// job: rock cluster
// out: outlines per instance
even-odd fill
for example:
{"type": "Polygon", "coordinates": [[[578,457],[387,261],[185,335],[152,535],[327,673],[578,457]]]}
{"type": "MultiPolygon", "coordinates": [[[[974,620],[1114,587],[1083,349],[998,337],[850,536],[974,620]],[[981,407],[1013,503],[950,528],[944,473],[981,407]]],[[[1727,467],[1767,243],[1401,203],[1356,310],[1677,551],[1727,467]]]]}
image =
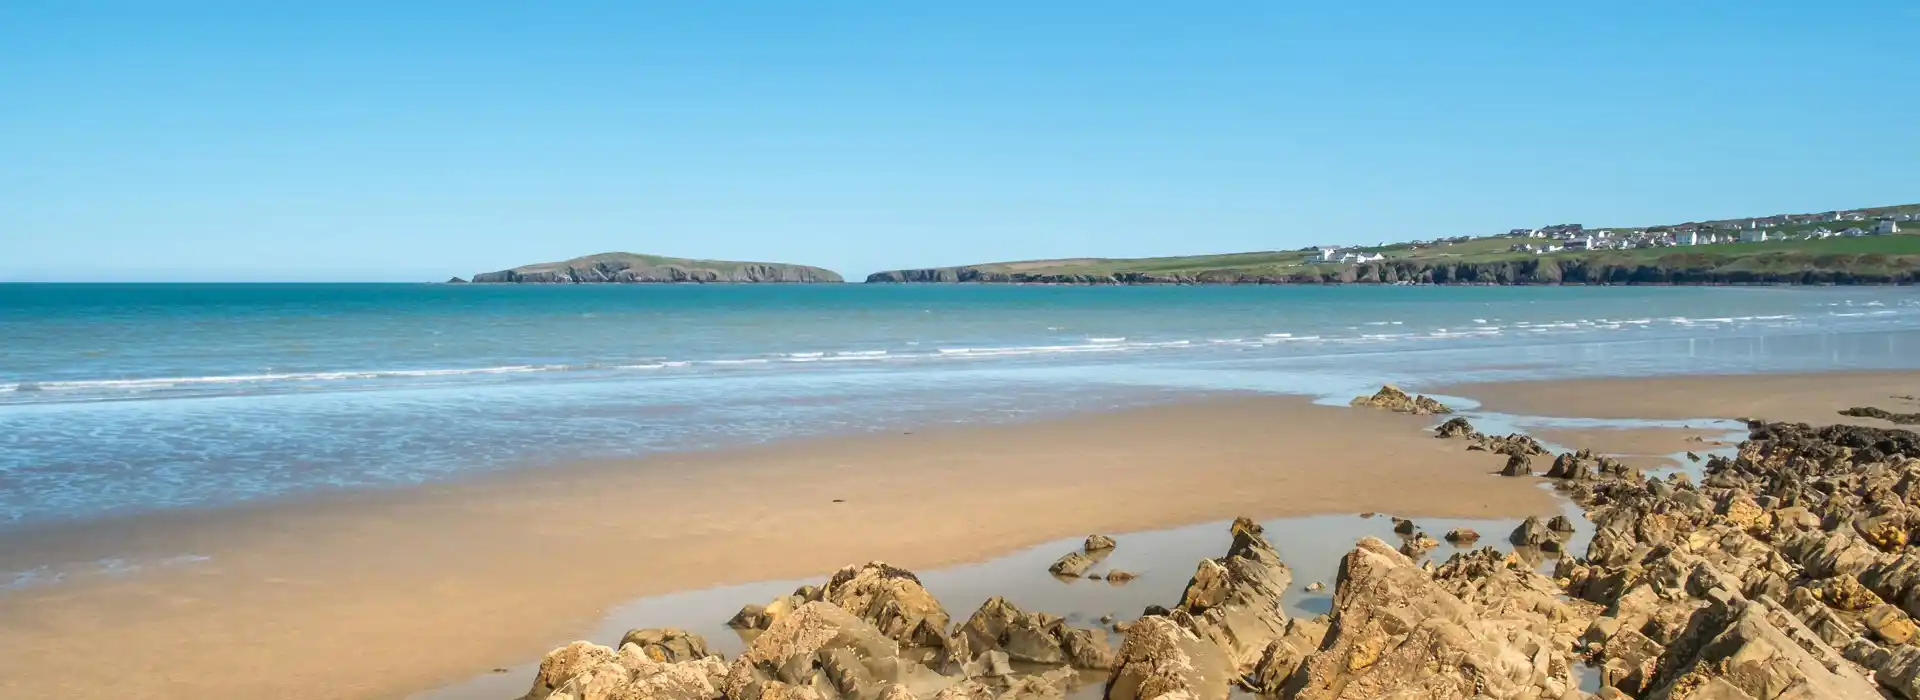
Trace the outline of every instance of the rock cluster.
{"type": "Polygon", "coordinates": [[[1920,413],[1896,413],[1876,407],[1853,407],[1839,412],[1842,416],[1873,418],[1883,420],[1902,425],[1920,424],[1920,413]]]}
{"type": "MultiPolygon", "coordinates": [[[[1049,572],[1056,576],[1067,578],[1076,578],[1088,574],[1089,570],[1107,557],[1118,544],[1112,537],[1094,533],[1086,538],[1081,550],[1070,552],[1057,560],[1049,567],[1049,572]]],[[[1131,579],[1133,575],[1122,572],[1115,572],[1124,575],[1122,581],[1131,579]]],[[[1091,579],[1098,575],[1089,575],[1091,579]]]]}
{"type": "Polygon", "coordinates": [[[1451,409],[1438,401],[1423,395],[1410,395],[1391,384],[1385,385],[1373,395],[1357,397],[1350,402],[1352,406],[1377,408],[1415,415],[1448,414],[1452,413],[1451,409]]]}
{"type": "Polygon", "coordinates": [[[1920,513],[1920,442],[1908,431],[1755,423],[1735,458],[1709,457],[1700,486],[1681,478],[1644,479],[1574,455],[1564,478],[1587,480],[1569,486],[1598,528],[1583,560],[1562,560],[1559,573],[1567,593],[1607,608],[1579,638],[1585,654],[1601,667],[1602,682],[1626,696],[1644,698],[1878,698],[1884,695],[1920,699],[1920,648],[1913,646],[1913,613],[1920,611],[1920,553],[1908,544],[1920,513]]]}
{"type": "MultiPolygon", "coordinates": [[[[711,654],[699,636],[672,629],[634,630],[614,650],[582,641],[554,650],[542,663],[526,699],[807,700],[1031,700],[1063,698],[1077,678],[1104,677],[1106,700],[1224,700],[1238,691],[1288,700],[1356,700],[1369,698],[1735,700],[1920,698],[1920,437],[1902,430],[1754,423],[1735,457],[1711,456],[1699,485],[1680,475],[1652,479],[1588,451],[1561,454],[1548,472],[1596,526],[1585,553],[1561,552],[1575,524],[1566,517],[1529,518],[1508,535],[1514,553],[1485,548],[1455,554],[1441,565],[1418,559],[1437,542],[1409,521],[1395,520],[1406,543],[1398,550],[1377,538],[1364,538],[1341,560],[1328,614],[1309,619],[1288,616],[1282,600],[1294,576],[1258,524],[1244,517],[1233,522],[1225,556],[1201,561],[1176,603],[1112,625],[1124,637],[1115,649],[1104,630],[1077,627],[1058,617],[993,597],[958,626],[912,573],[877,562],[842,569],[825,583],[740,612],[730,624],[757,632],[744,654],[730,662],[711,654]],[[1551,576],[1542,573],[1529,551],[1552,553],[1551,576]],[[1598,676],[1598,696],[1580,690],[1584,674],[1598,676]]],[[[1095,536],[1065,560],[1111,550],[1112,539],[1095,536]]],[[[1526,455],[1525,442],[1501,438],[1512,456],[1526,455]]],[[[1467,544],[1479,535],[1457,528],[1446,539],[1467,544]]]]}

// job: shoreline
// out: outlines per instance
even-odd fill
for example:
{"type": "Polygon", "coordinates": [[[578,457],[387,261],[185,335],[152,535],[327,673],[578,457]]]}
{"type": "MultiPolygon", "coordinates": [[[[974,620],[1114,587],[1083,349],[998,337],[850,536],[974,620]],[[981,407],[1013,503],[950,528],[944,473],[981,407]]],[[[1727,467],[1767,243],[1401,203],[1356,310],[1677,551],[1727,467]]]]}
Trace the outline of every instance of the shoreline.
{"type": "Polygon", "coordinates": [[[1488,482],[1499,460],[1430,439],[1425,418],[1313,405],[1303,397],[1237,396],[1005,425],[950,427],[532,470],[476,480],[245,510],[177,514],[158,520],[46,533],[12,551],[110,553],[138,561],[193,553],[206,561],[12,592],[0,598],[0,617],[20,622],[0,631],[0,657],[38,672],[0,674],[6,694],[61,693],[74,697],[179,697],[214,691],[273,697],[390,697],[451,684],[479,670],[534,657],[595,622],[611,607],[639,597],[724,584],[814,576],[851,562],[880,559],[925,569],[979,561],[1085,530],[1142,531],[1216,520],[1225,512],[1264,517],[1383,510],[1426,516],[1476,517],[1553,512],[1552,496],[1525,483],[1488,482]],[[1431,479],[1395,490],[1377,486],[1416,464],[1431,479]],[[92,659],[98,649],[115,649],[120,662],[101,670],[92,659]]]}
{"type": "MultiPolygon", "coordinates": [[[[190,546],[210,560],[100,580],[17,590],[0,597],[0,617],[23,622],[0,632],[0,657],[42,672],[0,674],[0,688],[88,697],[180,697],[209,691],[287,697],[390,697],[445,687],[492,667],[522,663],[598,624],[608,610],[639,598],[729,584],[814,577],[849,563],[881,559],[911,568],[939,568],[983,561],[1090,531],[1146,532],[1246,515],[1263,518],[1379,511],[1414,517],[1486,518],[1552,514],[1560,501],[1533,479],[1500,479],[1501,458],[1433,439],[1426,429],[1438,419],[1315,405],[1302,396],[1207,396],[1170,404],[1001,425],[940,427],[883,435],[806,439],[746,448],[518,471],[464,481],[231,511],[193,513],[45,535],[36,548],[52,552],[131,543],[157,555],[190,546]],[[121,650],[122,662],[103,672],[90,660],[102,648],[121,650]]],[[[1723,382],[1803,382],[1830,375],[1759,375],[1717,378],[1723,382]]],[[[1447,388],[1498,412],[1506,409],[1469,391],[1447,388]]],[[[1564,382],[1529,382],[1536,391],[1564,382]]]]}

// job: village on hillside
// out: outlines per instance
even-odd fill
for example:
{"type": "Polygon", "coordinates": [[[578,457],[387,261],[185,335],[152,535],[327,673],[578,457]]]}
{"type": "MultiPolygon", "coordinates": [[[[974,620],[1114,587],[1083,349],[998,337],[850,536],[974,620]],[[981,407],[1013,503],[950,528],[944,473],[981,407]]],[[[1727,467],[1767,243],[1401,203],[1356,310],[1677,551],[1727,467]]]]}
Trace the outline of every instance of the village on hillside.
{"type": "MultiPolygon", "coordinates": [[[[1587,228],[1580,224],[1558,224],[1535,228],[1518,228],[1488,237],[1460,236],[1394,244],[1414,251],[1454,245],[1484,238],[1521,239],[1506,247],[1512,253],[1548,254],[1565,251],[1622,250],[1739,243],[1875,236],[1902,233],[1902,223],[1909,223],[1908,231],[1920,229],[1920,205],[1868,209],[1831,211],[1815,214],[1782,214],[1764,217],[1650,226],[1642,228],[1587,228]]],[[[1368,249],[1333,247],[1314,247],[1305,264],[1346,264],[1378,261],[1387,258],[1379,249],[1389,247],[1385,244],[1368,249]]]]}

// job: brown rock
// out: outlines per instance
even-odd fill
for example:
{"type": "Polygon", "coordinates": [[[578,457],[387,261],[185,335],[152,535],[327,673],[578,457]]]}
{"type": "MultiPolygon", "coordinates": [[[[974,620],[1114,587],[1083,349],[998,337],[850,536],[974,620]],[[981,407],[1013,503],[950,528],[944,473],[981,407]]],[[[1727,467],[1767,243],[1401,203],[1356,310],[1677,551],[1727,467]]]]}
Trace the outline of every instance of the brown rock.
{"type": "Polygon", "coordinates": [[[711,655],[703,638],[699,635],[676,628],[631,629],[621,639],[619,647],[623,648],[629,644],[635,645],[645,656],[653,661],[667,663],[703,658],[711,655]]]}
{"type": "Polygon", "coordinates": [[[1108,680],[1105,700],[1151,700],[1157,698],[1204,700],[1226,700],[1231,680],[1236,677],[1228,660],[1215,645],[1205,642],[1167,617],[1152,616],[1141,618],[1128,631],[1108,680]]]}
{"type": "Polygon", "coordinates": [[[939,646],[945,638],[950,620],[947,612],[911,572],[876,561],[864,565],[845,567],[834,575],[820,591],[821,599],[840,607],[879,629],[892,640],[911,646],[939,646]]]}
{"type": "Polygon", "coordinates": [[[1372,396],[1357,397],[1350,404],[1356,407],[1370,407],[1417,415],[1444,414],[1452,413],[1451,409],[1430,397],[1410,395],[1392,385],[1383,385],[1381,389],[1372,396]]]}
{"type": "Polygon", "coordinates": [[[1095,559],[1077,551],[1064,555],[1049,567],[1049,572],[1057,576],[1072,577],[1082,576],[1085,572],[1097,563],[1095,559]]]}

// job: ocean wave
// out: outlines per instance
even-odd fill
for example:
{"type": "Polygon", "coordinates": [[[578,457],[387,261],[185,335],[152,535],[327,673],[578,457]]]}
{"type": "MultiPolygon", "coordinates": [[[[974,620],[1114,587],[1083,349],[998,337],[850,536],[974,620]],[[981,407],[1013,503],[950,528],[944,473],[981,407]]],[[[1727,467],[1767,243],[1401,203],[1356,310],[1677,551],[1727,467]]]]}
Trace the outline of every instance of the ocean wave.
{"type": "Polygon", "coordinates": [[[505,374],[568,370],[579,368],[572,365],[514,365],[482,368],[456,368],[404,370],[339,371],[181,377],[46,381],[30,381],[6,386],[19,391],[129,390],[275,382],[331,381],[339,380],[505,374]]]}

